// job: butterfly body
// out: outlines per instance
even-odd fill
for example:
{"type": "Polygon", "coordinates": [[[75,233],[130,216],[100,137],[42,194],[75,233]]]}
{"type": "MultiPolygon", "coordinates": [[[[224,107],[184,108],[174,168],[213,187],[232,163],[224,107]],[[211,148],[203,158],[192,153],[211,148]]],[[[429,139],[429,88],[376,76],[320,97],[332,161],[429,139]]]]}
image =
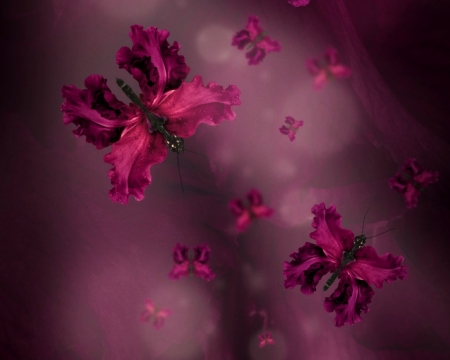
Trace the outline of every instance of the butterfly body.
{"type": "Polygon", "coordinates": [[[128,98],[143,111],[149,123],[152,130],[158,132],[162,134],[166,142],[167,148],[176,153],[179,154],[184,152],[184,140],[168,132],[164,125],[165,119],[154,114],[148,110],[136,94],[129,85],[125,83],[122,79],[118,78],[117,77],[116,82],[128,98]]]}
{"type": "Polygon", "coordinates": [[[366,236],[363,234],[355,237],[354,242],[352,249],[348,252],[344,252],[342,261],[339,267],[338,268],[331,276],[327,281],[324,286],[323,290],[325,291],[334,283],[342,269],[349,263],[355,260],[354,253],[365,245],[366,240],[366,236]]]}

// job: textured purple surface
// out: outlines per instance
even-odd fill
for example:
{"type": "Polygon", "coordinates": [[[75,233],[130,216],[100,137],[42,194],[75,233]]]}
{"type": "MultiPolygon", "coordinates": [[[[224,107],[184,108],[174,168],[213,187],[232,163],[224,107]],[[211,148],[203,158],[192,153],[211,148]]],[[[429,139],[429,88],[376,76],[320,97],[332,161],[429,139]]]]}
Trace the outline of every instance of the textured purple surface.
{"type": "MultiPolygon", "coordinates": [[[[1,96],[2,132],[0,170],[1,247],[0,252],[0,359],[130,359],[185,360],[272,359],[391,360],[448,359],[450,355],[449,300],[450,145],[448,49],[450,45],[449,5],[447,1],[411,0],[313,0],[308,6],[295,8],[284,0],[189,0],[77,1],[57,0],[28,2],[9,2],[2,6],[2,38],[1,96]],[[199,126],[194,136],[186,140],[186,148],[209,156],[218,165],[210,164],[206,158],[188,152],[179,157],[185,195],[181,193],[176,156],[169,154],[163,164],[152,167],[153,182],[140,203],[132,199],[126,207],[112,202],[107,196],[109,167],[98,156],[108,153],[72,136],[73,125],[62,125],[61,86],[70,83],[81,89],[88,74],[101,74],[108,79],[124,76],[113,61],[118,48],[131,43],[127,34],[132,23],[170,30],[170,39],[182,44],[183,55],[191,70],[186,81],[201,73],[204,83],[235,84],[241,91],[242,105],[236,108],[236,118],[217,127],[199,126]],[[377,288],[367,315],[361,304],[362,322],[337,329],[322,306],[324,297],[320,290],[309,296],[284,289],[282,269],[289,254],[309,241],[312,205],[322,202],[335,205],[344,216],[342,226],[359,235],[364,214],[372,204],[363,229],[368,238],[394,226],[395,230],[367,241],[379,253],[402,254],[409,269],[408,279],[377,288]],[[282,43],[282,52],[270,54],[258,66],[249,66],[243,53],[230,45],[233,34],[245,24],[250,14],[256,15],[272,37],[282,43]],[[416,158],[423,168],[439,172],[439,181],[427,187],[414,209],[406,209],[403,197],[389,188],[388,181],[408,158],[416,158]],[[167,276],[173,265],[171,250],[177,242],[191,247],[205,242],[211,249],[210,265],[217,278],[208,282],[193,276],[172,282],[167,276]],[[227,207],[229,199],[241,197],[252,187],[258,188],[275,212],[272,218],[254,223],[245,233],[236,236],[235,219],[227,207]],[[311,77],[304,65],[307,59],[322,53],[329,45],[338,49],[342,63],[353,69],[349,80],[329,82],[320,93],[311,90],[311,77]],[[171,313],[158,331],[151,323],[139,321],[147,299],[171,313]],[[305,122],[292,143],[279,134],[280,120],[289,115],[305,122]],[[259,348],[258,335],[270,332],[276,344],[259,348]],[[267,330],[260,317],[249,315],[253,308],[267,312],[267,330]]],[[[111,79],[107,82],[119,101],[127,102],[111,79]]],[[[124,80],[131,84],[135,80],[126,73],[124,80]]],[[[329,290],[331,295],[338,286],[337,282],[329,290]]]]}

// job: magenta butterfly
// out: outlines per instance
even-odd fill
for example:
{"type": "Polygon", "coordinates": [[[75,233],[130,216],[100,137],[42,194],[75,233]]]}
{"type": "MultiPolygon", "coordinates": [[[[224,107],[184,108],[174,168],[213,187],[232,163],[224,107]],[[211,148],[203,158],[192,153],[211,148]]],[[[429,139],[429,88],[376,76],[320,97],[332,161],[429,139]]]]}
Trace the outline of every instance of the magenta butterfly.
{"type": "Polygon", "coordinates": [[[175,264],[172,270],[168,275],[171,279],[176,280],[189,275],[193,276],[194,275],[202,278],[207,281],[214,279],[215,275],[207,264],[209,260],[211,251],[207,245],[203,245],[195,246],[193,250],[193,256],[189,254],[189,247],[180,244],[176,244],[173,250],[173,257],[175,264]]]}
{"type": "Polygon", "coordinates": [[[132,25],[130,34],[133,44],[132,48],[123,47],[116,53],[116,63],[129,72],[139,84],[142,93],[139,97],[123,80],[117,78],[117,83],[133,103],[129,106],[117,99],[106,84],[107,80],[100,75],[91,75],[85,79],[86,89],[81,90],[72,85],[62,87],[62,95],[65,99],[61,109],[64,113],[63,120],[64,124],[74,123],[77,127],[73,132],[78,137],[85,135],[86,141],[94,145],[99,149],[112,145],[112,151],[104,157],[104,161],[114,166],[107,172],[113,186],[109,193],[110,198],[116,202],[127,203],[130,195],[134,196],[138,202],[144,198],[144,190],[151,182],[150,167],[166,159],[168,148],[179,154],[184,150],[184,139],[193,135],[199,124],[217,125],[224,120],[233,120],[236,114],[231,110],[231,106],[240,104],[240,90],[235,86],[231,85],[226,89],[212,82],[204,86],[201,76],[195,76],[190,83],[183,82],[191,69],[186,65],[184,57],[178,54],[180,47],[176,41],[170,46],[167,40],[170,32],[151,27],[146,30],[140,25],[132,25]]]}
{"type": "Polygon", "coordinates": [[[275,342],[272,337],[272,334],[269,332],[265,333],[258,336],[260,342],[259,345],[260,348],[262,348],[266,346],[267,345],[271,345],[275,344],[275,342]]]}
{"type": "Polygon", "coordinates": [[[340,63],[338,52],[337,50],[331,47],[327,47],[329,48],[324,52],[325,61],[325,65],[321,65],[319,59],[315,58],[307,60],[307,68],[310,73],[314,76],[314,89],[318,90],[322,89],[325,84],[331,79],[335,78],[337,79],[346,78],[351,75],[351,70],[347,67],[340,63]]]}
{"type": "Polygon", "coordinates": [[[237,231],[240,232],[246,230],[253,220],[260,218],[266,217],[270,217],[273,213],[273,209],[263,205],[263,200],[260,192],[255,189],[251,189],[246,196],[249,204],[249,205],[245,207],[241,199],[234,199],[230,200],[229,204],[229,208],[233,214],[237,217],[236,222],[237,231]]]}
{"type": "Polygon", "coordinates": [[[257,65],[264,59],[267,53],[277,51],[277,52],[281,51],[281,46],[279,42],[275,40],[271,40],[269,36],[267,36],[265,31],[259,26],[259,18],[253,15],[250,15],[245,29],[238,32],[232,37],[232,46],[237,46],[240,51],[247,46],[246,50],[251,50],[246,53],[246,57],[249,65],[257,65]]]}
{"type": "Polygon", "coordinates": [[[305,6],[309,4],[310,0],[288,0],[288,3],[296,7],[305,6]]]}
{"type": "Polygon", "coordinates": [[[151,321],[156,329],[160,329],[163,325],[166,318],[171,314],[171,310],[166,308],[160,309],[154,305],[150,299],[147,299],[145,303],[146,309],[142,312],[141,317],[141,321],[145,322],[149,322],[151,321]]]}
{"type": "Polygon", "coordinates": [[[282,125],[279,129],[280,133],[286,135],[287,135],[290,140],[290,141],[294,141],[295,139],[296,134],[298,130],[303,124],[304,122],[301,120],[298,121],[291,117],[292,116],[287,116],[285,122],[288,125],[282,125]]]}
{"type": "Polygon", "coordinates": [[[419,196],[429,184],[434,183],[438,181],[439,173],[436,171],[428,171],[424,170],[414,157],[406,160],[400,171],[392,178],[389,179],[389,184],[390,188],[402,194],[405,200],[407,208],[412,208],[417,206],[418,198],[419,196]]]}
{"type": "Polygon", "coordinates": [[[361,311],[368,312],[368,306],[374,294],[371,284],[381,289],[384,280],[389,284],[398,278],[404,280],[407,276],[407,267],[402,265],[404,258],[400,256],[393,256],[390,252],[380,257],[372,246],[364,246],[366,238],[363,234],[355,237],[352,231],[341,228],[342,216],[337,213],[334,204],[327,209],[324,203],[314,205],[311,212],[315,215],[312,225],[316,230],[309,235],[316,241],[316,245],[308,242],[289,256],[294,259],[289,262],[285,262],[283,274],[285,279],[284,288],[292,288],[299,284],[302,294],[312,294],[321,278],[329,272],[333,273],[324,286],[326,291],[336,279],[340,279],[338,286],[330,296],[325,298],[324,305],[326,311],[331,312],[336,311],[335,324],[339,327],[347,324],[351,325],[361,321],[361,311]]]}

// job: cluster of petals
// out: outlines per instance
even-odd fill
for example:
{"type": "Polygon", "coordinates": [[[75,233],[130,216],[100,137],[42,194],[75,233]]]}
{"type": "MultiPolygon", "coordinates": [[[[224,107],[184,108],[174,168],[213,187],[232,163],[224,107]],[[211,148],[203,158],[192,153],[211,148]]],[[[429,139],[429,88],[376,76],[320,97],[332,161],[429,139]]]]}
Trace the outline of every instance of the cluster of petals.
{"type": "Polygon", "coordinates": [[[288,3],[294,6],[295,7],[305,6],[309,4],[310,0],[288,0],[288,3]]]}
{"type": "MultiPolygon", "coordinates": [[[[295,252],[290,255],[293,260],[284,263],[284,269],[283,273],[285,280],[284,284],[285,288],[292,288],[299,284],[302,293],[309,294],[314,292],[318,283],[325,274],[334,272],[342,263],[344,252],[350,252],[353,247],[354,233],[341,227],[342,218],[333,205],[328,208],[322,203],[316,205],[311,209],[314,216],[312,225],[316,230],[309,235],[317,244],[307,242],[295,252]]],[[[325,310],[329,312],[336,311],[335,324],[339,327],[347,324],[351,325],[361,321],[361,312],[368,312],[368,306],[374,294],[373,290],[370,285],[374,285],[378,288],[382,287],[383,282],[390,283],[398,278],[405,279],[407,275],[407,267],[402,265],[403,256],[394,256],[389,253],[382,256],[378,255],[372,246],[364,246],[354,253],[354,260],[343,267],[339,274],[340,281],[337,288],[324,302],[325,310]]]]}
{"type": "Polygon", "coordinates": [[[315,58],[309,59],[306,64],[308,70],[310,74],[314,76],[314,84],[313,86],[315,90],[319,90],[323,88],[326,83],[332,78],[339,79],[348,78],[351,74],[351,69],[345,66],[341,63],[339,58],[338,51],[332,47],[328,47],[324,53],[325,63],[323,66],[320,62],[319,59],[315,58]]]}
{"type": "Polygon", "coordinates": [[[290,140],[290,141],[294,141],[295,139],[296,134],[298,130],[303,124],[304,122],[301,120],[296,120],[292,117],[291,116],[287,116],[285,122],[288,125],[282,125],[279,129],[280,133],[288,136],[290,140]]]}
{"type": "MultiPolygon", "coordinates": [[[[184,57],[178,54],[180,47],[176,41],[171,46],[167,41],[170,32],[152,27],[145,30],[142,26],[132,25],[130,35],[133,44],[132,48],[123,47],[116,53],[116,63],[122,68],[128,71],[138,83],[141,91],[140,99],[148,111],[165,121],[164,126],[168,132],[181,138],[188,138],[194,134],[199,124],[217,125],[224,120],[233,120],[235,115],[230,106],[240,105],[240,90],[235,86],[231,85],[226,89],[212,82],[204,86],[201,76],[195,76],[191,82],[183,82],[191,69],[186,65],[184,57]]],[[[130,195],[139,200],[144,199],[144,190],[151,183],[150,166],[162,162],[167,156],[166,142],[162,134],[152,129],[143,111],[134,104],[128,105],[118,100],[108,87],[106,79],[99,75],[91,75],[85,79],[85,89],[81,90],[72,85],[62,87],[62,95],[65,99],[61,109],[64,113],[63,120],[64,124],[74,123],[77,127],[73,133],[78,137],[84,135],[87,142],[91,143],[99,149],[112,145],[112,151],[104,157],[104,161],[114,166],[107,174],[113,186],[109,193],[110,198],[116,202],[127,203],[130,195]]]]}
{"type": "Polygon", "coordinates": [[[258,336],[259,342],[260,340],[259,347],[261,348],[265,347],[267,345],[271,345],[275,344],[275,342],[272,337],[272,334],[269,332],[265,333],[258,336]]]}
{"type": "Polygon", "coordinates": [[[250,15],[245,29],[238,32],[232,37],[232,46],[237,46],[241,51],[245,47],[251,50],[246,53],[246,57],[249,65],[257,65],[265,58],[266,54],[274,51],[278,52],[281,51],[281,46],[279,42],[275,40],[271,40],[269,36],[265,35],[265,33],[259,25],[259,21],[258,16],[250,15]]]}
{"type": "Polygon", "coordinates": [[[166,308],[160,309],[154,305],[150,299],[145,300],[145,309],[141,315],[141,321],[146,322],[152,322],[154,327],[159,330],[163,325],[166,318],[171,314],[171,310],[166,308]]]}
{"type": "Polygon", "coordinates": [[[248,201],[248,206],[244,206],[244,204],[241,199],[234,199],[230,200],[229,204],[229,208],[232,213],[236,216],[236,227],[238,232],[242,232],[246,230],[253,220],[261,218],[267,218],[273,215],[273,209],[270,208],[264,205],[261,193],[257,189],[252,189],[247,193],[246,197],[248,201]]]}
{"type": "Polygon", "coordinates": [[[173,259],[175,264],[168,276],[173,280],[177,280],[190,275],[194,275],[202,278],[207,281],[214,280],[215,276],[208,264],[210,256],[211,250],[208,246],[203,244],[193,247],[194,255],[191,259],[189,255],[189,247],[180,244],[176,244],[173,250],[173,259]]]}
{"type": "Polygon", "coordinates": [[[418,198],[421,192],[430,184],[438,181],[439,173],[436,171],[430,171],[424,170],[414,157],[406,160],[400,171],[392,178],[389,179],[389,184],[390,188],[402,194],[405,200],[406,206],[408,208],[412,208],[417,206],[418,198]]]}

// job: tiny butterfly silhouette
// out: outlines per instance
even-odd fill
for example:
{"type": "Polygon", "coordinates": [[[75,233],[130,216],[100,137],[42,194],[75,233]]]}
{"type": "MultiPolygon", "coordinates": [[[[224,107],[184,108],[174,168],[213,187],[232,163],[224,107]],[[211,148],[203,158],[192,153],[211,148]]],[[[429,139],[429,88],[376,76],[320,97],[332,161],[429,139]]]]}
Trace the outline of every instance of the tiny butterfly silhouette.
{"type": "Polygon", "coordinates": [[[351,75],[351,70],[347,67],[340,63],[340,62],[337,50],[331,47],[329,47],[324,53],[326,65],[321,65],[318,58],[309,59],[307,62],[307,68],[310,73],[314,76],[314,84],[313,86],[315,90],[320,90],[329,80],[334,78],[339,79],[346,78],[351,75]]]}
{"type": "Polygon", "coordinates": [[[267,333],[259,335],[258,337],[260,341],[259,347],[262,348],[266,346],[267,345],[271,345],[275,344],[275,342],[272,337],[272,333],[268,332],[267,333]]]}
{"type": "Polygon", "coordinates": [[[240,232],[246,230],[253,220],[260,218],[266,217],[270,217],[273,213],[273,209],[263,205],[263,200],[260,192],[255,189],[251,189],[246,196],[249,204],[246,208],[241,199],[234,199],[230,200],[229,204],[229,208],[233,214],[237,217],[236,222],[237,231],[240,232]]]}
{"type": "Polygon", "coordinates": [[[304,122],[301,120],[298,121],[291,117],[292,116],[287,116],[285,122],[288,125],[282,125],[279,129],[280,133],[281,133],[288,136],[291,142],[295,140],[295,136],[298,130],[303,124],[304,122]]]}
{"type": "Polygon", "coordinates": [[[281,46],[279,42],[275,40],[271,40],[269,36],[267,36],[265,31],[259,26],[259,18],[253,15],[250,15],[245,29],[238,32],[232,37],[232,46],[237,46],[240,51],[245,47],[250,51],[246,53],[246,58],[249,58],[248,65],[257,65],[264,59],[267,53],[277,51],[277,52],[281,51],[281,46]]]}
{"type": "Polygon", "coordinates": [[[305,294],[312,294],[321,278],[329,272],[333,273],[324,286],[326,291],[336,279],[341,279],[337,288],[330,297],[325,298],[324,305],[325,310],[329,312],[336,311],[335,325],[339,327],[345,324],[351,325],[361,321],[361,311],[368,312],[368,305],[373,297],[374,292],[369,284],[373,284],[378,288],[382,287],[383,281],[390,283],[398,278],[404,280],[407,276],[407,267],[402,265],[403,256],[394,256],[389,253],[382,256],[378,255],[373,247],[364,245],[366,241],[365,235],[354,236],[352,231],[341,228],[342,216],[337,213],[334,204],[327,209],[324,203],[314,205],[311,212],[315,215],[312,225],[316,230],[309,235],[316,241],[316,245],[307,242],[295,252],[289,255],[294,259],[290,262],[285,262],[283,274],[285,279],[284,286],[290,288],[300,285],[301,292],[305,294]]]}
{"type": "Polygon", "coordinates": [[[202,278],[207,281],[214,279],[215,275],[207,264],[208,263],[211,251],[207,245],[203,245],[195,246],[193,256],[189,256],[189,247],[180,244],[176,244],[173,250],[173,257],[175,264],[168,276],[173,280],[177,280],[184,276],[194,275],[202,278]]]}
{"type": "Polygon", "coordinates": [[[149,322],[151,321],[156,329],[160,329],[163,325],[166,318],[171,314],[171,310],[166,308],[160,309],[154,305],[150,299],[146,299],[145,304],[146,309],[142,312],[141,317],[141,321],[145,322],[149,322]]]}
{"type": "Polygon", "coordinates": [[[438,181],[439,173],[436,171],[428,171],[424,170],[414,157],[406,160],[402,168],[394,177],[389,179],[389,184],[390,188],[403,195],[406,203],[406,208],[412,208],[417,206],[418,198],[428,185],[438,181]]]}

